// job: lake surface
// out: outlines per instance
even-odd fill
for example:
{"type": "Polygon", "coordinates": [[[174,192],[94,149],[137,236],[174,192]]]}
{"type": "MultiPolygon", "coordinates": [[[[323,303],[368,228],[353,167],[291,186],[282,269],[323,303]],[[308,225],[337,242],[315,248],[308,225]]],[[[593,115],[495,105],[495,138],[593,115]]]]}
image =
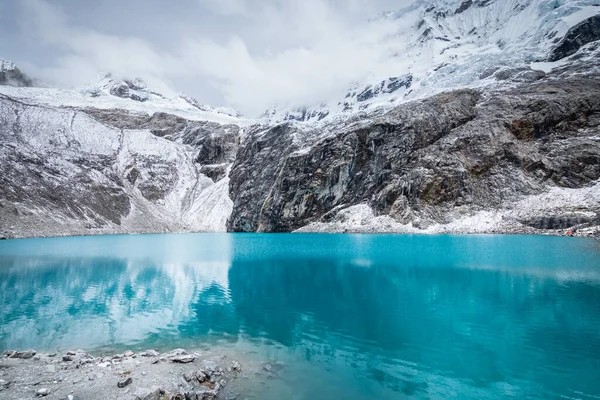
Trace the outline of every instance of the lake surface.
{"type": "Polygon", "coordinates": [[[600,242],[586,239],[530,236],[449,236],[261,234],[186,234],[83,237],[0,241],[0,350],[13,349],[111,351],[219,346],[274,363],[276,378],[247,386],[244,397],[264,400],[289,399],[520,398],[600,398],[600,242]]]}

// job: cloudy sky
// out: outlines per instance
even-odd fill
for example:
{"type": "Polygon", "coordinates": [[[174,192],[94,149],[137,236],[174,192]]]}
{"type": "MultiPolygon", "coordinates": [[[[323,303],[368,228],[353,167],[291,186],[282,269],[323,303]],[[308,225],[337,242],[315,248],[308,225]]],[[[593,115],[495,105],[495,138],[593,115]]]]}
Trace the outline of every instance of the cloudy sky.
{"type": "Polygon", "coordinates": [[[172,93],[185,92],[208,104],[234,106],[247,115],[255,115],[275,104],[308,103],[319,101],[345,88],[349,82],[382,74],[382,59],[389,56],[381,38],[391,35],[394,28],[388,24],[368,22],[384,11],[400,10],[415,0],[110,0],[96,1],[68,0],[1,0],[0,5],[0,57],[17,62],[24,70],[33,76],[60,86],[81,86],[91,83],[99,73],[110,71],[122,77],[140,76],[157,90],[172,93]]]}

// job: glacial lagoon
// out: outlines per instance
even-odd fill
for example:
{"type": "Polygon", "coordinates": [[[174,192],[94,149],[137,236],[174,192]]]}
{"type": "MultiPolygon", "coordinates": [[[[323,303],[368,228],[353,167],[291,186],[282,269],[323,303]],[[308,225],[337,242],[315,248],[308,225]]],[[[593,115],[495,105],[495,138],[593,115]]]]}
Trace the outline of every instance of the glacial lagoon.
{"type": "Polygon", "coordinates": [[[97,353],[132,349],[215,348],[272,363],[273,379],[242,383],[243,398],[267,400],[284,399],[539,398],[597,398],[600,394],[600,242],[591,239],[531,236],[440,236],[275,234],[167,234],[8,240],[0,242],[0,351],[8,349],[66,350],[80,348],[97,353]]]}

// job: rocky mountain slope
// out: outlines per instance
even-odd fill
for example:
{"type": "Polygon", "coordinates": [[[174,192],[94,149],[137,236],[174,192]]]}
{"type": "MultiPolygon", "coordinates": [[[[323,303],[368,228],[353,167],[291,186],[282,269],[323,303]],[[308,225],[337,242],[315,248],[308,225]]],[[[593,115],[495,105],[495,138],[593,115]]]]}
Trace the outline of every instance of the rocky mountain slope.
{"type": "Polygon", "coordinates": [[[419,1],[401,12],[384,14],[378,21],[398,23],[398,32],[389,38],[394,76],[380,76],[376,84],[355,83],[342,99],[288,110],[272,109],[260,120],[243,119],[233,110],[209,108],[184,95],[170,98],[147,88],[142,81],[104,76],[97,85],[79,91],[35,87],[12,63],[2,62],[0,91],[0,237],[121,232],[202,231],[294,231],[439,232],[532,232],[598,234],[600,223],[600,9],[593,1],[503,0],[446,0],[431,2],[419,1]]]}
{"type": "MultiPolygon", "coordinates": [[[[18,89],[3,87],[0,96],[0,170],[0,236],[26,236],[116,232],[223,231],[231,209],[228,193],[227,171],[235,155],[243,120],[210,110],[200,110],[191,105],[187,108],[158,96],[158,102],[147,99],[142,102],[130,96],[125,101],[121,92],[116,95],[97,93],[89,100],[89,92],[77,93],[53,89],[18,89]]],[[[122,84],[117,82],[106,91],[112,92],[122,84]]],[[[146,94],[143,90],[135,89],[140,97],[146,94]]]]}
{"type": "MultiPolygon", "coordinates": [[[[315,131],[310,141],[294,142],[294,137],[302,134],[294,124],[276,126],[265,131],[252,131],[245,140],[230,174],[234,210],[228,226],[231,230],[284,232],[299,229],[310,223],[321,222],[306,230],[326,229],[327,222],[344,222],[349,209],[361,205],[366,220],[378,215],[390,216],[386,224],[366,221],[372,231],[464,230],[517,231],[531,229],[565,229],[585,223],[597,224],[600,210],[600,82],[596,77],[564,75],[557,71],[533,83],[527,83],[510,90],[484,93],[472,90],[461,90],[445,93],[398,107],[365,121],[359,118],[342,129],[334,128],[325,135],[315,131]],[[588,204],[569,196],[557,204],[540,201],[535,210],[517,206],[524,197],[539,196],[555,187],[575,195],[579,189],[589,194],[588,204]],[[505,209],[503,221],[487,215],[487,227],[473,222],[473,226],[451,227],[453,222],[466,219],[477,212],[505,209]]],[[[344,229],[343,224],[334,225],[339,229],[344,229]]]]}

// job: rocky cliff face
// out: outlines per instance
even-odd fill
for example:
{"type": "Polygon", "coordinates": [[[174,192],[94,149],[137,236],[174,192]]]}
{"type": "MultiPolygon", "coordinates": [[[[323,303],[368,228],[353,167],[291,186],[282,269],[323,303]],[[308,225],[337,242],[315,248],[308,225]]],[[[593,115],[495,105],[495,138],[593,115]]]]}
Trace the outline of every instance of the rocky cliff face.
{"type": "MultiPolygon", "coordinates": [[[[478,213],[505,210],[499,216],[501,220],[485,224],[475,221],[462,227],[462,231],[528,231],[532,229],[566,229],[574,226],[597,224],[600,216],[600,199],[597,195],[600,175],[600,81],[594,67],[598,59],[597,48],[592,46],[585,61],[569,60],[568,66],[547,75],[543,73],[510,89],[488,91],[461,90],[444,93],[421,101],[412,102],[366,118],[360,118],[345,125],[323,125],[319,131],[288,123],[250,132],[243,143],[230,175],[230,193],[235,205],[227,228],[236,231],[291,231],[313,224],[303,230],[337,230],[344,225],[326,223],[348,219],[348,210],[360,205],[369,213],[367,217],[385,216],[388,227],[378,229],[397,231],[457,230],[453,222],[470,218],[478,213]],[[542,196],[534,207],[515,207],[520,199],[536,198],[552,188],[561,188],[574,194],[580,189],[588,190],[593,199],[584,205],[579,201],[569,204],[568,195],[563,202],[543,204],[542,196]]],[[[364,221],[348,229],[377,231],[377,225],[364,221]]]]}

